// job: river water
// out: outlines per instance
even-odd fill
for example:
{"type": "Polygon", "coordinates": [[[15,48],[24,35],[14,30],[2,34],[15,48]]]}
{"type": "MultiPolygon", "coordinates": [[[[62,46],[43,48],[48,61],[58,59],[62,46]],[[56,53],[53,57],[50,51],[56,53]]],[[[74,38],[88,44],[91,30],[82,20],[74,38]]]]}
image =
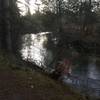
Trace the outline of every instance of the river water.
{"type": "MultiPolygon", "coordinates": [[[[46,34],[50,34],[47,32],[42,33],[44,32],[37,34],[38,35],[33,34],[29,34],[23,35],[22,40],[22,46],[21,50],[22,58],[25,60],[32,62],[34,62],[41,67],[42,66],[46,66],[50,64],[53,58],[53,56],[52,51],[49,50],[45,48],[46,42],[47,44],[48,39],[46,35],[46,34]]],[[[86,58],[83,58],[88,62],[84,63],[84,61],[81,61],[81,65],[80,63],[77,67],[73,68],[73,73],[79,75],[95,79],[100,79],[100,70],[99,66],[96,65],[96,57],[94,56],[89,56],[87,57],[86,55],[86,58]]]]}
{"type": "MultiPolygon", "coordinates": [[[[48,44],[48,39],[47,34],[48,36],[49,32],[41,32],[43,33],[39,33],[35,35],[36,34],[27,34],[22,36],[22,46],[21,50],[22,58],[27,61],[33,62],[40,66],[41,67],[43,67],[49,69],[49,66],[48,65],[52,62],[53,56],[54,58],[52,51],[46,48],[47,42],[48,44]]],[[[97,66],[96,63],[96,57],[94,56],[87,56],[85,57],[86,56],[82,57],[85,59],[80,61],[82,62],[81,63],[74,66],[76,67],[73,67],[72,72],[73,74],[78,76],[80,77],[93,79],[100,80],[100,66],[97,66]]],[[[80,59],[82,59],[81,57],[80,59]]]]}
{"type": "Polygon", "coordinates": [[[48,32],[43,32],[45,33],[40,33],[36,35],[34,34],[27,34],[22,36],[22,44],[21,48],[22,46],[21,50],[22,58],[27,61],[36,63],[37,65],[41,67],[45,66],[45,67],[50,64],[50,63],[52,60],[53,56],[51,51],[49,49],[48,51],[46,47],[45,49],[45,45],[47,44],[48,40],[47,38],[48,32]]]}

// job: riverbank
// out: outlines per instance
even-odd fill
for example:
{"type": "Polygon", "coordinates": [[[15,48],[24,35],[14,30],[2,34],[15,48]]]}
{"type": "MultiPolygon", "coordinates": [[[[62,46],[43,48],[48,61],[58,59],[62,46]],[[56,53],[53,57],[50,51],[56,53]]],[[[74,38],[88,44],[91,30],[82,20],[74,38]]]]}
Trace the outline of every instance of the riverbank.
{"type": "Polygon", "coordinates": [[[26,67],[17,65],[14,59],[9,59],[13,57],[14,56],[10,56],[10,57],[4,53],[0,53],[0,100],[34,100],[32,99],[37,100],[90,100],[88,99],[82,95],[73,91],[69,86],[65,86],[58,82],[52,79],[47,76],[43,75],[43,74],[29,68],[29,66],[26,67]]]}

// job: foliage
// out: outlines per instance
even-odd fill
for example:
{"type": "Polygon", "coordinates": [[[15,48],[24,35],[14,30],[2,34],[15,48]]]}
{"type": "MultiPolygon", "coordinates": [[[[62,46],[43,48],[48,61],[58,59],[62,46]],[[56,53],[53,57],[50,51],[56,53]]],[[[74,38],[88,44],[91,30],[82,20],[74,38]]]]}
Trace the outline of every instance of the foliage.
{"type": "MultiPolygon", "coordinates": [[[[25,0],[25,5],[27,9],[26,13],[27,14],[23,16],[19,13],[20,11],[16,4],[17,0],[9,0],[9,4],[8,9],[4,9],[4,6],[3,8],[4,12],[2,12],[0,18],[4,20],[1,21],[0,23],[2,24],[1,28],[2,27],[1,33],[3,33],[6,35],[1,34],[2,39],[1,38],[0,40],[4,40],[2,41],[6,48],[8,44],[8,43],[12,45],[14,43],[11,43],[15,40],[18,33],[24,34],[29,33],[37,33],[43,31],[48,31],[52,32],[61,39],[60,43],[64,43],[60,45],[64,45],[68,43],[68,38],[67,36],[73,33],[77,33],[78,28],[79,30],[79,34],[76,34],[74,35],[76,39],[76,37],[81,35],[82,34],[85,34],[86,36],[90,34],[92,36],[95,32],[99,32],[99,20],[100,12],[99,14],[100,9],[99,4],[100,2],[98,1],[84,0],[41,0],[44,7],[42,12],[37,11],[35,14],[32,14],[31,15],[29,5],[30,7],[30,0],[25,0]],[[7,41],[8,39],[3,39],[4,38],[8,35],[8,31],[9,33],[9,42],[7,41]],[[4,15],[6,14],[9,17],[5,17],[4,15]],[[66,31],[71,30],[68,32],[66,31]],[[68,28],[69,26],[69,30],[68,28]],[[4,42],[5,40],[6,42],[4,42]],[[3,23],[4,22],[6,23],[3,23]]],[[[81,38],[84,38],[83,35],[82,36],[81,38]]],[[[6,0],[5,1],[6,3],[6,0]]]]}
{"type": "Polygon", "coordinates": [[[42,25],[42,17],[43,15],[37,13],[32,15],[21,16],[22,27],[21,32],[25,34],[28,33],[36,33],[40,32],[44,30],[44,27],[42,25]]]}

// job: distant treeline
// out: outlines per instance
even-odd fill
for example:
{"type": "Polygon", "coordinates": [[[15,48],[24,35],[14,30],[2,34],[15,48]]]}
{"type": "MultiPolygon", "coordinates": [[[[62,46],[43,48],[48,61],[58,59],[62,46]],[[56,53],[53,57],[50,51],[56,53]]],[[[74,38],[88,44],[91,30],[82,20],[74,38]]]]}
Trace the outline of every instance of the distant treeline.
{"type": "MultiPolygon", "coordinates": [[[[41,32],[44,31],[49,31],[55,33],[55,35],[59,36],[60,37],[60,41],[67,41],[67,34],[69,34],[76,37],[79,36],[80,39],[84,39],[84,38],[88,37],[89,41],[92,40],[92,37],[95,38],[100,36],[99,31],[100,33],[100,1],[90,0],[48,0],[41,0],[42,3],[44,7],[43,8],[40,12],[40,10],[39,5],[37,11],[33,14],[31,14],[29,7],[30,5],[29,0],[24,0],[26,1],[25,4],[27,8],[27,11],[25,15],[24,16],[20,14],[20,8],[18,8],[17,3],[17,2],[22,3],[21,1],[17,0],[1,0],[0,3],[0,48],[7,49],[12,51],[12,48],[15,48],[18,34],[35,33],[41,32]]],[[[59,42],[61,43],[63,42],[59,42]]]]}

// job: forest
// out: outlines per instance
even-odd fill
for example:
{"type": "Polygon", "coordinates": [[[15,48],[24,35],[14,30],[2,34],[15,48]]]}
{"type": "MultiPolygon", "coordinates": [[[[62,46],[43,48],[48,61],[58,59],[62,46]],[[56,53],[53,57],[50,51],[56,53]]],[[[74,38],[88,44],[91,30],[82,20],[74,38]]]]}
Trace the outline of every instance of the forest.
{"type": "Polygon", "coordinates": [[[31,100],[35,99],[40,100],[54,100],[58,98],[57,100],[99,100],[98,97],[100,98],[100,56],[100,0],[0,0],[0,95],[1,93],[0,100],[31,100]],[[77,88],[83,92],[83,94],[76,92],[77,88]],[[69,89],[69,86],[63,85],[62,83],[69,85],[73,89],[69,89]],[[65,91],[69,92],[66,97],[64,94],[65,91]],[[87,90],[83,89],[87,87],[87,90]],[[93,94],[93,88],[95,92],[93,94]],[[52,93],[53,90],[56,93],[52,93]],[[6,87],[8,82],[8,87],[6,87]],[[19,87],[21,89],[18,91],[19,87]],[[14,95],[11,97],[12,93],[14,95]],[[52,96],[47,96],[50,94],[52,96]],[[92,97],[94,99],[89,99],[92,97]],[[42,96],[42,99],[39,97],[42,96]],[[6,88],[8,89],[6,92],[6,88]],[[49,91],[46,89],[50,89],[49,91]],[[11,93],[7,91],[11,91],[11,93]],[[29,89],[28,84],[30,87],[29,89]],[[23,92],[21,91],[26,90],[23,92]],[[47,95],[46,93],[47,90],[47,95]]]}
{"type": "Polygon", "coordinates": [[[65,45],[68,40],[68,36],[70,36],[70,38],[75,38],[78,40],[82,40],[82,41],[86,39],[90,42],[94,40],[96,43],[98,47],[99,44],[99,25],[100,27],[99,20],[100,20],[99,17],[100,12],[98,11],[100,10],[99,3],[100,3],[99,1],[91,0],[56,0],[52,1],[44,0],[41,1],[44,6],[41,12],[39,9],[41,8],[38,8],[34,14],[31,14],[29,6],[29,1],[31,0],[25,0],[25,5],[27,9],[25,16],[21,15],[21,11],[19,7],[18,9],[17,3],[22,3],[21,1],[13,0],[4,0],[0,2],[1,6],[0,7],[1,11],[0,18],[1,18],[0,23],[1,27],[0,32],[1,37],[0,42],[1,40],[0,45],[1,49],[12,50],[14,49],[13,41],[15,41],[18,34],[33,33],[37,33],[46,31],[53,32],[53,34],[61,38],[61,41],[66,42],[64,43],[65,45]]]}

